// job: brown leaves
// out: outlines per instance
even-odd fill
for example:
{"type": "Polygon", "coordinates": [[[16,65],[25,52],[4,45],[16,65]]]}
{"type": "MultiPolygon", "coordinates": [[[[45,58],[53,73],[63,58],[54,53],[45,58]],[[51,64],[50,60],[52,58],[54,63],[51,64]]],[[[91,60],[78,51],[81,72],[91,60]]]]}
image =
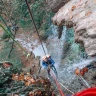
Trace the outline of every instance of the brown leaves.
{"type": "Polygon", "coordinates": [[[76,7],[74,4],[71,9],[71,11],[73,11],[77,8],[76,7]]]}
{"type": "Polygon", "coordinates": [[[18,79],[19,79],[19,81],[25,80],[24,79],[24,73],[21,73],[18,79]]]}
{"type": "Polygon", "coordinates": [[[17,80],[18,82],[19,78],[18,72],[17,74],[13,74],[12,76],[12,80],[17,80]]]}
{"type": "Polygon", "coordinates": [[[12,66],[12,64],[8,62],[4,62],[2,66],[5,68],[8,68],[12,66]]]}
{"type": "Polygon", "coordinates": [[[13,74],[12,76],[12,80],[23,81],[25,81],[25,86],[29,86],[29,85],[37,83],[36,82],[36,80],[32,77],[28,75],[24,75],[24,73],[21,73],[20,76],[17,72],[17,74],[13,74]]]}
{"type": "Polygon", "coordinates": [[[80,70],[78,67],[75,71],[75,74],[78,75],[84,76],[86,72],[87,73],[88,72],[88,68],[84,67],[84,68],[80,70]]]}
{"type": "Polygon", "coordinates": [[[30,86],[31,85],[31,81],[27,81],[26,83],[25,81],[25,86],[30,86]]]}
{"type": "Polygon", "coordinates": [[[29,76],[25,75],[24,78],[25,81],[29,81],[31,78],[31,76],[29,76]]]}
{"type": "Polygon", "coordinates": [[[32,84],[36,84],[37,83],[35,79],[34,78],[30,78],[26,80],[28,81],[25,82],[25,86],[28,86],[32,84]]]}
{"type": "Polygon", "coordinates": [[[29,96],[43,96],[42,93],[42,91],[40,90],[35,90],[35,92],[30,91],[28,95],[29,96]]]}
{"type": "Polygon", "coordinates": [[[19,81],[23,81],[25,85],[25,86],[29,86],[26,88],[32,88],[32,89],[28,94],[28,96],[53,96],[52,93],[52,89],[51,84],[49,80],[42,77],[43,76],[38,76],[34,78],[33,76],[28,73],[24,74],[24,73],[19,74],[17,73],[18,74],[13,74],[12,77],[13,80],[17,80],[19,83],[19,81]],[[31,85],[33,86],[30,86],[31,85]]]}
{"type": "Polygon", "coordinates": [[[80,71],[78,67],[75,71],[75,74],[78,75],[80,74],[80,71]]]}
{"type": "Polygon", "coordinates": [[[20,75],[17,73],[18,74],[13,74],[12,76],[12,80],[20,81],[24,81],[25,85],[25,86],[29,86],[33,84],[40,84],[44,85],[44,87],[52,86],[51,85],[51,84],[47,79],[41,78],[37,79],[33,78],[30,74],[26,74],[22,73],[20,75]]]}
{"type": "Polygon", "coordinates": [[[88,16],[93,13],[90,11],[88,12],[84,15],[88,16]]]}

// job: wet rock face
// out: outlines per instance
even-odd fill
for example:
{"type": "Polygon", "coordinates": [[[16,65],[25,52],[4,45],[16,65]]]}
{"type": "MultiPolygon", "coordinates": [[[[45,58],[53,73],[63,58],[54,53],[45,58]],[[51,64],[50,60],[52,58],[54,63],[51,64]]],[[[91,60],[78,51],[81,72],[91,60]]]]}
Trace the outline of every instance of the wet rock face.
{"type": "Polygon", "coordinates": [[[46,10],[51,10],[56,13],[60,8],[66,4],[66,2],[71,1],[69,0],[45,0],[46,4],[46,10]]]}
{"type": "Polygon", "coordinates": [[[65,25],[70,28],[70,27],[74,27],[74,29],[75,33],[74,31],[75,40],[78,44],[79,43],[83,44],[88,55],[92,56],[96,55],[96,0],[71,0],[67,3],[60,9],[59,10],[52,19],[54,24],[59,26],[64,25],[65,25]]]}

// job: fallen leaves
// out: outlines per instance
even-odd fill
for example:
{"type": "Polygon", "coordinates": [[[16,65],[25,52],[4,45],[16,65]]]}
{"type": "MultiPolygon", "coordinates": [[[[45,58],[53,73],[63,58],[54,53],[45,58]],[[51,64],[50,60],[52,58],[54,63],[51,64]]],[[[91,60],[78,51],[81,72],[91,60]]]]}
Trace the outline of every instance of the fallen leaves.
{"type": "Polygon", "coordinates": [[[12,80],[20,81],[24,81],[25,85],[25,86],[29,86],[33,84],[43,84],[45,88],[46,87],[48,86],[48,83],[51,87],[51,83],[46,79],[42,78],[36,79],[29,74],[20,73],[22,74],[20,74],[16,73],[18,74],[13,74],[12,76],[12,80]]]}
{"type": "Polygon", "coordinates": [[[18,82],[19,78],[18,74],[13,74],[12,76],[12,80],[17,80],[18,82]]]}
{"type": "Polygon", "coordinates": [[[88,68],[84,67],[84,68],[80,70],[78,67],[75,71],[75,74],[78,75],[84,76],[86,72],[87,73],[88,72],[88,68]]]}
{"type": "Polygon", "coordinates": [[[80,74],[80,71],[78,67],[75,71],[75,74],[78,75],[80,74]]]}
{"type": "Polygon", "coordinates": [[[12,64],[8,62],[5,62],[1,65],[5,68],[8,68],[12,66],[12,64]]]}

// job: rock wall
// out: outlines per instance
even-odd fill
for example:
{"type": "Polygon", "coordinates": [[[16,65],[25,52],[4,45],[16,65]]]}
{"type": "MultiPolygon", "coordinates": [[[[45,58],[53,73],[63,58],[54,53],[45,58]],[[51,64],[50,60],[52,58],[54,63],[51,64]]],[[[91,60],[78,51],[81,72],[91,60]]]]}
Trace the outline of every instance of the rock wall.
{"type": "Polygon", "coordinates": [[[67,3],[65,2],[71,1],[69,0],[45,0],[46,4],[46,8],[45,6],[46,10],[53,10],[51,11],[56,12],[62,7],[67,3]]]}
{"type": "Polygon", "coordinates": [[[88,55],[92,56],[96,55],[96,0],[71,0],[67,3],[60,9],[59,10],[52,19],[54,24],[58,26],[65,25],[70,28],[70,27],[74,27],[74,32],[75,30],[74,34],[75,38],[75,42],[80,43],[84,46],[86,51],[88,55]]]}

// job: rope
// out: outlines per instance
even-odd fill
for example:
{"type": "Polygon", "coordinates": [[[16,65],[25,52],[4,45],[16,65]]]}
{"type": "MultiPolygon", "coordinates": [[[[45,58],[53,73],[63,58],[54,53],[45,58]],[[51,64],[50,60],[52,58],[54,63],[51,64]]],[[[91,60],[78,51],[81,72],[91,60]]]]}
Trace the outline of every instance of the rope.
{"type": "Polygon", "coordinates": [[[63,87],[68,91],[73,94],[75,93],[70,90],[60,82],[59,82],[61,85],[63,87]]]}
{"type": "MultiPolygon", "coordinates": [[[[65,89],[72,94],[76,94],[70,90],[60,82],[58,82],[52,72],[53,71],[49,71],[52,73],[52,77],[54,78],[55,82],[59,84],[65,89]]],[[[59,86],[58,85],[58,87],[59,87],[59,86]]],[[[61,94],[61,96],[62,96],[62,95],[61,94]]]]}
{"type": "Polygon", "coordinates": [[[30,14],[32,20],[35,28],[38,36],[43,49],[45,56],[46,54],[46,53],[42,42],[37,28],[35,22],[31,11],[27,0],[25,0],[28,10],[30,14]]]}
{"type": "Polygon", "coordinates": [[[10,38],[20,47],[23,51],[23,53],[24,51],[26,55],[28,53],[18,44],[16,40],[13,40],[15,39],[11,36],[9,31],[7,31],[0,23],[0,27],[9,35],[10,35],[10,38]]]}
{"type": "Polygon", "coordinates": [[[76,76],[83,81],[83,85],[84,83],[87,88],[91,88],[87,81],[80,75],[76,75],[76,76]]]}
{"type": "Polygon", "coordinates": [[[59,91],[60,95],[63,96],[64,96],[64,94],[59,84],[59,83],[54,75],[51,70],[49,71],[51,72],[53,79],[54,79],[59,91]]]}
{"type": "MultiPolygon", "coordinates": [[[[2,3],[6,12],[8,17],[11,24],[12,26],[13,24],[10,17],[8,12],[3,1],[1,0],[2,3]]],[[[12,45],[8,58],[9,57],[10,57],[11,54],[13,50],[14,44],[14,39],[12,45]]],[[[7,26],[8,30],[10,30],[5,21],[3,19],[3,23],[4,21],[6,26],[7,26]]],[[[16,31],[16,29],[14,34],[11,32],[14,37],[15,40],[16,31]]]]}

